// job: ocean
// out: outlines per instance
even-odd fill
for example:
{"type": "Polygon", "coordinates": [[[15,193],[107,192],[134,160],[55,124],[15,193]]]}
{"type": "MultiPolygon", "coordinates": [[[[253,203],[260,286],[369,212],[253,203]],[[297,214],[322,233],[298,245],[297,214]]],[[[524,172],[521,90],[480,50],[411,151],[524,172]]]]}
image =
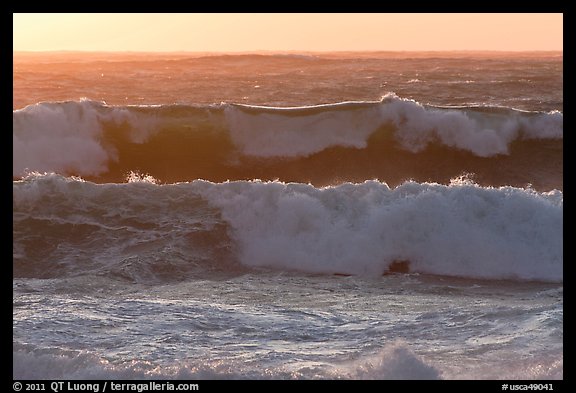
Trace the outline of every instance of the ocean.
{"type": "Polygon", "coordinates": [[[563,380],[563,53],[398,52],[297,54],[65,53],[14,53],[13,86],[13,379],[385,379],[563,380]]]}

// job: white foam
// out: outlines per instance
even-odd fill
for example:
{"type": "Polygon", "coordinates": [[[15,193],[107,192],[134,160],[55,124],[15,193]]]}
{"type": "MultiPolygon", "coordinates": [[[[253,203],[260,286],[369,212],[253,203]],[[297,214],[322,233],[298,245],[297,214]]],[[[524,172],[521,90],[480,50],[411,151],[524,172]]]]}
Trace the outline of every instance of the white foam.
{"type": "Polygon", "coordinates": [[[108,162],[118,160],[116,151],[113,146],[105,146],[102,141],[103,124],[109,122],[117,125],[128,124],[130,128],[128,138],[135,143],[144,143],[155,128],[156,122],[149,116],[137,115],[126,108],[118,108],[106,107],[101,103],[85,100],[76,102],[40,103],[13,112],[13,176],[21,176],[28,172],[55,172],[63,174],[97,175],[108,171],[108,162]]]}
{"type": "Polygon", "coordinates": [[[563,116],[560,112],[542,113],[536,114],[499,108],[479,110],[462,108],[454,109],[425,106],[413,100],[399,98],[392,93],[384,96],[381,102],[360,102],[297,108],[282,108],[252,107],[246,112],[242,106],[228,106],[225,112],[232,139],[245,155],[264,157],[286,157],[307,156],[334,146],[365,148],[370,136],[382,126],[391,125],[396,129],[395,137],[404,149],[414,152],[422,151],[431,143],[439,142],[444,145],[472,152],[476,155],[484,157],[508,153],[509,144],[516,139],[563,138],[563,116]]]}
{"type": "Polygon", "coordinates": [[[394,189],[376,181],[318,189],[310,185],[254,182],[236,182],[217,184],[197,181],[193,184],[210,202],[222,210],[222,216],[233,228],[232,235],[240,245],[240,261],[247,266],[261,266],[310,272],[379,275],[386,271],[393,261],[409,260],[412,271],[435,274],[494,279],[513,279],[563,281],[563,199],[561,191],[543,193],[510,187],[488,188],[457,182],[449,186],[408,182],[394,189]]]}
{"type": "Polygon", "coordinates": [[[382,113],[384,121],[392,122],[397,130],[395,134],[396,138],[405,149],[415,152],[421,151],[431,143],[439,141],[444,145],[472,152],[478,156],[485,157],[501,154],[507,154],[509,146],[512,141],[520,138],[529,139],[552,138],[563,138],[563,115],[557,112],[534,114],[528,114],[524,112],[508,110],[498,111],[487,111],[459,110],[442,108],[426,107],[414,101],[393,97],[384,101],[388,103],[382,106],[382,113]]]}
{"type": "MultiPolygon", "coordinates": [[[[279,157],[308,156],[332,146],[340,146],[356,148],[366,148],[368,137],[380,126],[380,115],[379,108],[375,106],[352,110],[338,110],[339,106],[324,106],[325,110],[305,115],[290,115],[291,111],[281,109],[267,113],[254,113],[246,112],[234,106],[229,106],[224,109],[231,137],[236,146],[246,155],[262,157],[279,157]]],[[[303,108],[293,108],[297,111],[303,108]]]]}
{"type": "Polygon", "coordinates": [[[396,343],[385,346],[377,355],[357,361],[345,375],[353,379],[372,380],[435,380],[440,379],[440,371],[425,362],[418,356],[405,344],[401,342],[396,343]]]}
{"type": "Polygon", "coordinates": [[[491,126],[487,124],[489,120],[486,113],[475,119],[465,112],[460,110],[451,110],[436,108],[427,108],[414,101],[396,98],[386,100],[381,109],[384,122],[391,122],[397,129],[395,134],[396,138],[405,149],[415,152],[421,151],[433,142],[439,141],[444,145],[470,151],[479,156],[488,156],[507,153],[509,143],[517,137],[518,127],[509,119],[505,118],[497,124],[491,126]]]}
{"type": "Polygon", "coordinates": [[[94,175],[104,172],[107,168],[107,162],[111,157],[98,141],[101,131],[98,114],[91,102],[84,101],[79,103],[73,102],[54,104],[38,104],[29,106],[21,110],[13,111],[13,176],[19,176],[28,170],[32,171],[69,173],[71,169],[80,173],[94,175]]]}
{"type": "Polygon", "coordinates": [[[531,118],[521,118],[521,123],[520,125],[526,139],[559,139],[563,138],[563,114],[558,111],[551,111],[553,112],[539,114],[531,118]]]}

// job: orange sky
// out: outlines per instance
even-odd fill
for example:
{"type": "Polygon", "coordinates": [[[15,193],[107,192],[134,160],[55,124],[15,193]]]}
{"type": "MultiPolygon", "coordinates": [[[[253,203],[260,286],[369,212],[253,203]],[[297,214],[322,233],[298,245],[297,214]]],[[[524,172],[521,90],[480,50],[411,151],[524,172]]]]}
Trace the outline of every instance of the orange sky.
{"type": "Polygon", "coordinates": [[[563,50],[563,14],[335,14],[277,14],[13,14],[13,50],[18,51],[73,50],[96,51],[254,51],[262,50],[279,51],[353,51],[376,50],[408,51],[419,50],[431,51],[450,50],[563,50]]]}

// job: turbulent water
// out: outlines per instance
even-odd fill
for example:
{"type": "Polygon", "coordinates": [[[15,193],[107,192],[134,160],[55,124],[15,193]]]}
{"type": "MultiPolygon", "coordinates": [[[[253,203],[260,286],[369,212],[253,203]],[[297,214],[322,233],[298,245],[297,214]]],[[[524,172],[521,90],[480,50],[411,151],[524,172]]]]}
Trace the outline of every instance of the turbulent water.
{"type": "Polygon", "coordinates": [[[14,56],[13,170],[13,378],[220,379],[563,379],[563,55],[555,53],[413,54],[373,53],[306,55],[210,55],[24,54],[14,56]]]}

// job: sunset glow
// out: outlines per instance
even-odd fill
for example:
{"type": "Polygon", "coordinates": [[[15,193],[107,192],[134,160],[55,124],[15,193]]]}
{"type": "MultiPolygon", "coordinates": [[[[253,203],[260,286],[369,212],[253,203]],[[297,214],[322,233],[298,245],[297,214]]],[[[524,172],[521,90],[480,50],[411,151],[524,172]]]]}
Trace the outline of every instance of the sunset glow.
{"type": "Polygon", "coordinates": [[[13,14],[13,50],[19,51],[81,50],[86,51],[210,51],[363,51],[380,50],[403,51],[434,50],[498,50],[517,51],[540,50],[563,50],[563,14],[457,14],[446,14],[13,14]]]}

